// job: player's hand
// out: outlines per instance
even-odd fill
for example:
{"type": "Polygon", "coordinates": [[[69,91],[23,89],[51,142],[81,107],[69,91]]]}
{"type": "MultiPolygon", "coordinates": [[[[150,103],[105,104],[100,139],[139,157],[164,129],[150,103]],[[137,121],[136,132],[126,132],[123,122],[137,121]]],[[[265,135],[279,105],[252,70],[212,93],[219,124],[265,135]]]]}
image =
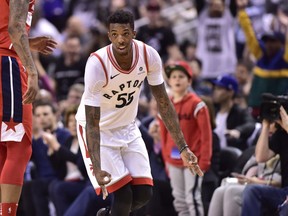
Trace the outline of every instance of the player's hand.
{"type": "Polygon", "coordinates": [[[101,187],[103,197],[104,201],[108,195],[108,192],[105,185],[111,182],[111,176],[108,172],[101,170],[100,171],[94,172],[96,179],[100,187],[101,187]]]}
{"type": "Polygon", "coordinates": [[[47,55],[51,54],[56,47],[57,46],[57,42],[50,37],[46,36],[41,36],[39,37],[29,38],[29,45],[31,49],[31,50],[36,51],[42,54],[47,55]]]}
{"type": "Polygon", "coordinates": [[[24,104],[28,104],[33,103],[37,94],[39,89],[38,82],[38,75],[37,73],[31,74],[28,73],[28,87],[25,93],[24,92],[22,103],[24,104]]]}
{"type": "Polygon", "coordinates": [[[196,175],[200,176],[200,177],[204,175],[198,164],[198,160],[196,156],[193,154],[189,148],[187,148],[181,153],[181,157],[184,163],[184,165],[188,167],[193,175],[198,174],[196,175]]]}

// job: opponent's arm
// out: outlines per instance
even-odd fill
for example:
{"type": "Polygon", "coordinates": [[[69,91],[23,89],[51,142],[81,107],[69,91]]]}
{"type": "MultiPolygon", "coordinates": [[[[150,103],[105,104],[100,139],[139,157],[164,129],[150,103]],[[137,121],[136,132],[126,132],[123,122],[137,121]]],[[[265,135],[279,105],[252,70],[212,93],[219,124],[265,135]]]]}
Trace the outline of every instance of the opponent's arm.
{"type": "Polygon", "coordinates": [[[163,121],[167,129],[171,135],[173,139],[179,150],[181,150],[181,157],[184,162],[190,169],[192,173],[196,173],[200,176],[204,175],[198,165],[197,157],[190,151],[187,145],[180,127],[177,115],[176,114],[175,110],[170,100],[167,95],[164,83],[161,84],[156,86],[151,86],[152,93],[155,98],[157,102],[158,108],[163,121]]]}
{"type": "Polygon", "coordinates": [[[28,88],[25,94],[23,99],[23,103],[32,103],[34,100],[38,90],[38,76],[36,68],[34,64],[32,56],[29,45],[28,34],[26,28],[26,20],[28,13],[29,4],[29,0],[9,0],[9,13],[10,11],[9,17],[8,30],[10,38],[13,44],[13,46],[23,65],[27,71],[28,77],[28,88]]]}

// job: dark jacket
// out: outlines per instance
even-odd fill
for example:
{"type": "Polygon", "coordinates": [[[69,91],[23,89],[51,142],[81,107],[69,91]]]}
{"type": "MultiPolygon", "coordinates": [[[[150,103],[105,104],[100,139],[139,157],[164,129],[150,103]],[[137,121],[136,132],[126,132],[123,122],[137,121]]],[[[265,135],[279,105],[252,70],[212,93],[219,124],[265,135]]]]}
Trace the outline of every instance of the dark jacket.
{"type": "Polygon", "coordinates": [[[77,166],[81,173],[84,178],[88,177],[83,159],[81,154],[80,147],[76,155],[70,151],[71,144],[72,145],[73,138],[72,136],[67,139],[67,140],[59,149],[59,150],[55,152],[49,157],[52,165],[56,172],[57,176],[60,180],[64,180],[65,177],[67,173],[67,166],[66,162],[71,162],[75,164],[77,166]]]}
{"type": "Polygon", "coordinates": [[[255,122],[252,116],[248,111],[247,109],[244,109],[240,107],[236,104],[234,104],[229,113],[227,119],[227,130],[236,129],[240,131],[240,138],[238,139],[232,138],[228,136],[226,137],[227,139],[227,145],[230,146],[236,147],[242,150],[246,149],[248,147],[247,140],[252,134],[255,128],[255,122]]]}

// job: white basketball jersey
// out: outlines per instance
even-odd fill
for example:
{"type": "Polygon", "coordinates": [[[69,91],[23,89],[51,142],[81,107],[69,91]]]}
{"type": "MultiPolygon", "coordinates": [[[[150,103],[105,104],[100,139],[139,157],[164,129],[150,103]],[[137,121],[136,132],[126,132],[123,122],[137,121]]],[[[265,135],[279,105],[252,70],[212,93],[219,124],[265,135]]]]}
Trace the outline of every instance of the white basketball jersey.
{"type": "Polygon", "coordinates": [[[77,120],[84,128],[86,124],[85,113],[85,105],[100,107],[101,112],[100,123],[100,129],[102,130],[115,128],[128,125],[135,120],[137,113],[140,90],[147,75],[148,84],[153,85],[158,85],[164,82],[162,74],[162,65],[160,57],[156,51],[151,47],[137,40],[133,40],[133,61],[130,69],[126,71],[120,68],[114,57],[111,44],[91,54],[91,55],[87,62],[85,72],[85,90],[76,117],[77,120]]]}

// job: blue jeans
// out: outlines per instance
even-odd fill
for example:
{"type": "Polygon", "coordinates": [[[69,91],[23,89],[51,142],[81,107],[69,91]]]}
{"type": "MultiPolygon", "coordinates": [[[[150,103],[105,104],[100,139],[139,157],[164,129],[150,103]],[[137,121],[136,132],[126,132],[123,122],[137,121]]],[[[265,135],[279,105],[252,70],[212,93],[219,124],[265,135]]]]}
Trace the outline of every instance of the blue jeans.
{"type": "Polygon", "coordinates": [[[277,188],[269,186],[263,185],[247,185],[243,193],[243,195],[242,216],[260,216],[264,214],[262,212],[264,208],[268,208],[268,209],[273,211],[276,212],[279,205],[285,200],[287,195],[288,195],[288,187],[282,188],[277,188]]]}
{"type": "Polygon", "coordinates": [[[85,188],[87,184],[86,181],[70,181],[72,182],[59,180],[54,180],[49,186],[49,192],[50,198],[54,205],[56,210],[57,215],[62,216],[60,215],[64,215],[65,212],[73,202],[78,196],[85,188]]]}

